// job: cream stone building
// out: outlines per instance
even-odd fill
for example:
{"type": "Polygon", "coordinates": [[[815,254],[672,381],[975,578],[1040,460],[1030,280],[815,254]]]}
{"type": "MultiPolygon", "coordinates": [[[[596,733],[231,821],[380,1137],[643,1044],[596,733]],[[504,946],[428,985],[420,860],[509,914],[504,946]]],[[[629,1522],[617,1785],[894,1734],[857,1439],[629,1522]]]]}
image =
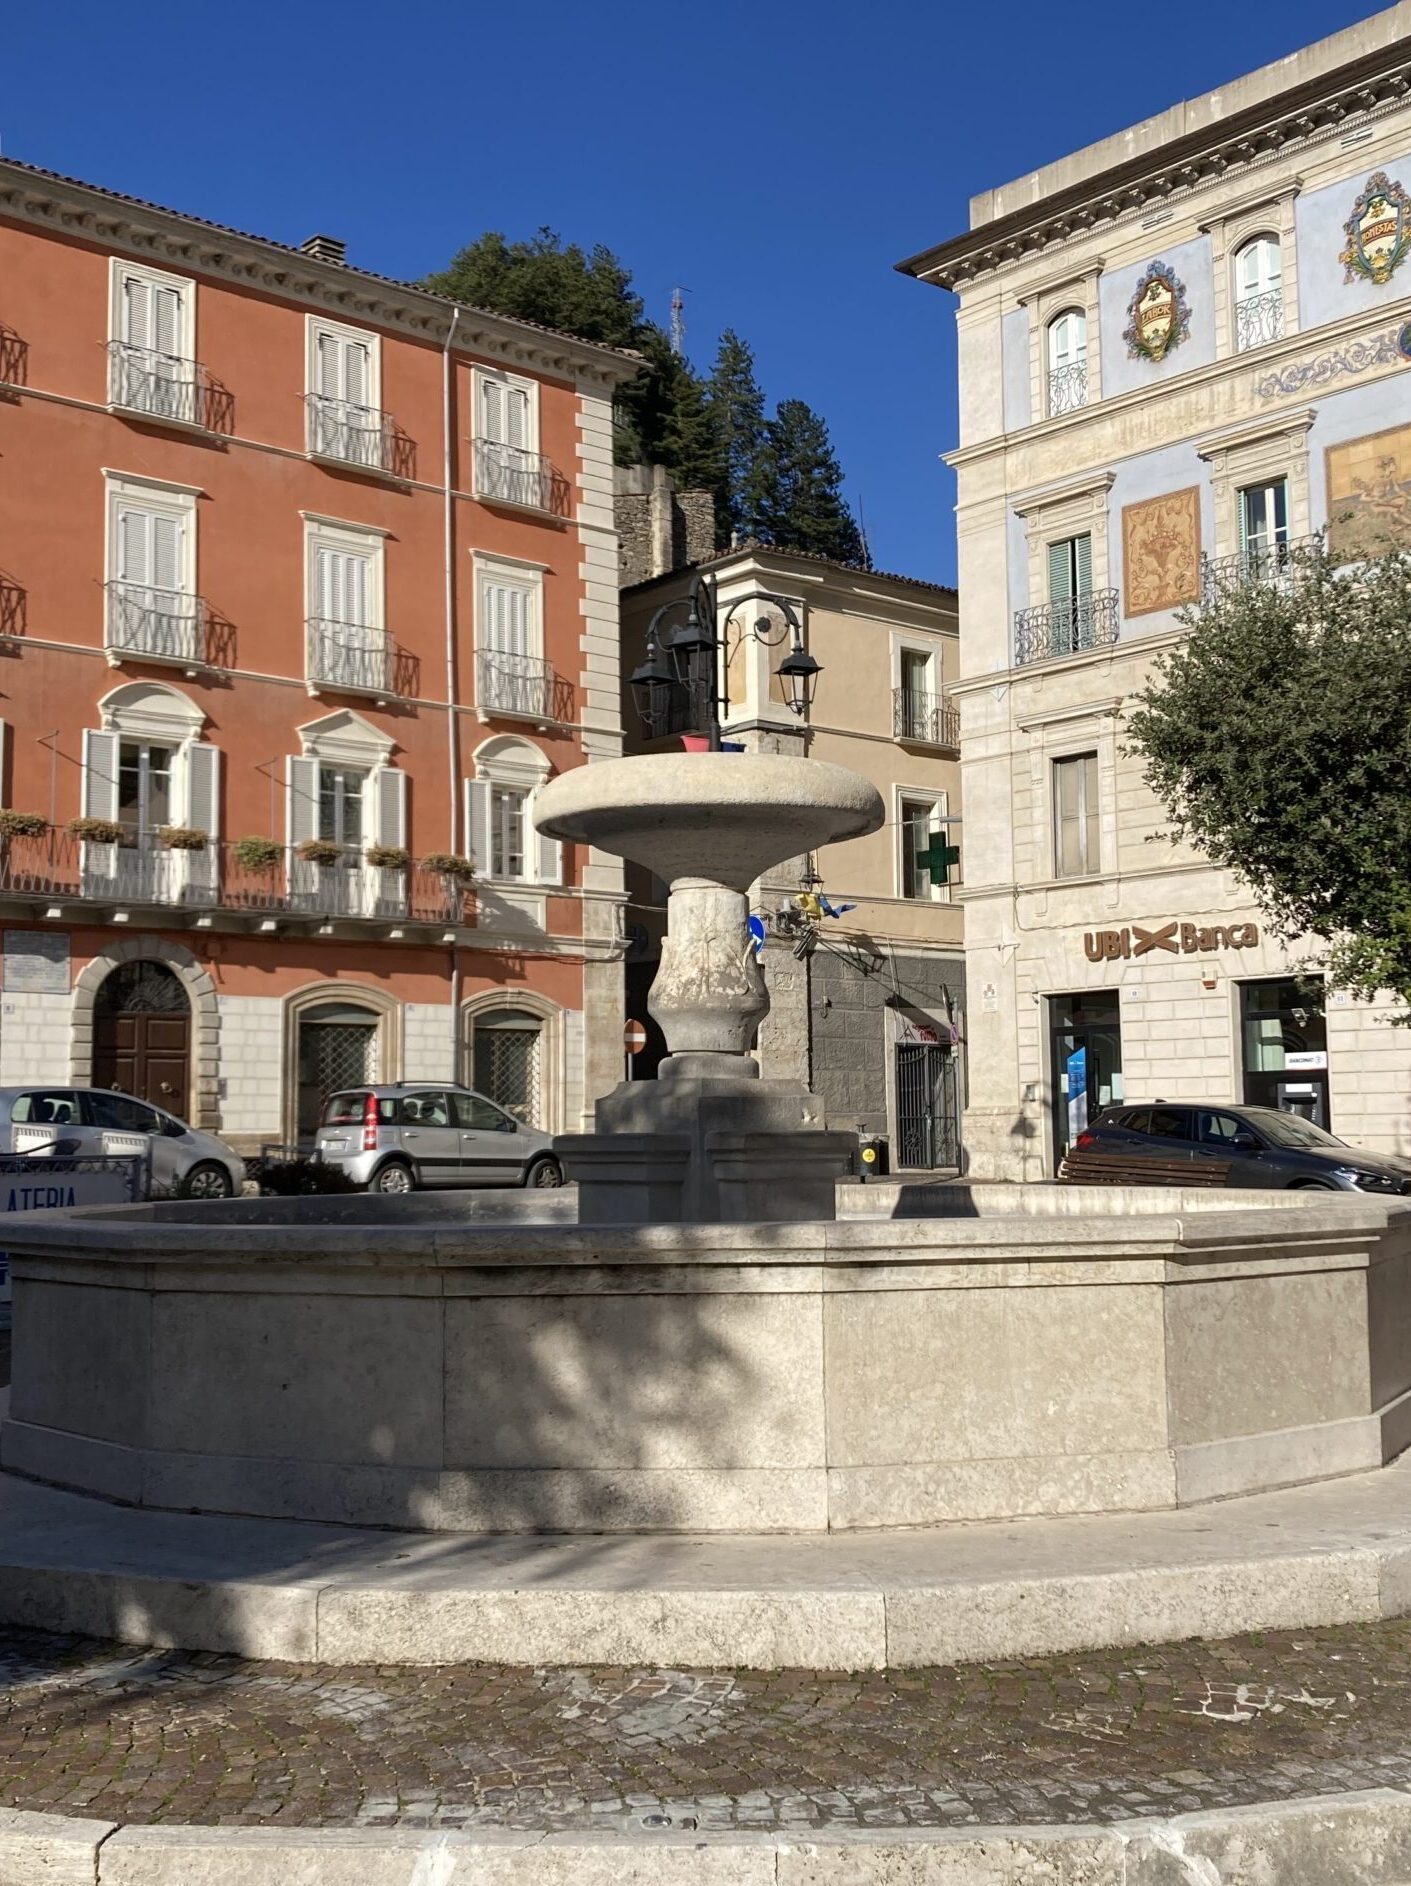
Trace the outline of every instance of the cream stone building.
{"type": "Polygon", "coordinates": [[[1323,993],[1307,951],[1278,945],[1238,881],[1161,836],[1161,814],[1123,737],[1133,698],[1211,580],[1281,581],[1302,541],[1331,528],[1353,546],[1365,515],[1411,540],[1411,5],[1405,4],[972,200],[970,230],[902,264],[905,272],[959,294],[960,440],[957,452],[963,754],[969,1095],[964,1137],[975,1176],[1045,1177],[1090,1109],[1119,1099],[1261,1101],[1308,1114],[1350,1141],[1387,1151],[1411,1151],[1411,1033],[1391,1026],[1393,1008],[1323,993]]]}
{"type": "MultiPolygon", "coordinates": [[[[753,906],[768,928],[763,960],[773,1007],[761,1031],[759,1054],[764,1074],[807,1080],[824,1101],[831,1123],[887,1137],[894,1167],[936,1169],[957,1165],[963,1092],[964,976],[956,865],[934,880],[920,854],[959,835],[959,718],[949,693],[957,671],[957,599],[952,589],[751,543],[707,562],[627,587],[622,596],[624,678],[642,661],[649,622],[665,607],[664,627],[679,622],[692,580],[699,573],[714,579],[728,651],[725,738],[750,750],[801,753],[852,768],[878,787],[888,810],[884,829],[793,862],[756,887],[753,906]],[[812,712],[805,724],[785,703],[776,672],[787,643],[763,644],[747,631],[766,609],[732,606],[755,590],[787,598],[799,617],[809,651],[822,668],[812,712]],[[807,888],[810,862],[828,904],[855,906],[836,919],[819,911],[812,954],[794,954],[801,933],[795,901],[807,888]]],[[[655,964],[664,888],[629,869],[628,1011],[646,1021],[645,996],[655,964]]],[[[629,694],[622,709],[628,751],[651,751],[629,694]]],[[[679,748],[679,736],[667,736],[659,745],[679,748]]],[[[655,1066],[650,1052],[636,1071],[655,1066]]]]}

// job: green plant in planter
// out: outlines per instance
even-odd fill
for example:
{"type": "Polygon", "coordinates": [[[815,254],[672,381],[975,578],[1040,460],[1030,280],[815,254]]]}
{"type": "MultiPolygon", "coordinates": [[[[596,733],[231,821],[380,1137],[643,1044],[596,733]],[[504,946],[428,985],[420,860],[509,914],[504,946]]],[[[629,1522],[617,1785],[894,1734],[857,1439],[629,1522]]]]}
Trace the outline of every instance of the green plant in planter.
{"type": "Polygon", "coordinates": [[[297,846],[297,855],[303,861],[322,866],[332,866],[338,864],[345,855],[342,847],[331,841],[319,839],[306,839],[297,846]]]}
{"type": "Polygon", "coordinates": [[[0,808],[0,839],[42,836],[47,829],[48,822],[44,816],[36,813],[25,813],[6,808],[0,808]]]}
{"type": "Polygon", "coordinates": [[[473,876],[474,867],[471,859],[459,854],[432,852],[422,859],[423,867],[427,870],[451,878],[467,880],[473,876]]]}
{"type": "Polygon", "coordinates": [[[208,834],[202,829],[171,826],[159,828],[159,836],[163,844],[170,850],[192,852],[200,852],[206,849],[208,842],[208,834]]]}
{"type": "Polygon", "coordinates": [[[86,842],[97,844],[122,844],[126,837],[124,829],[118,822],[101,818],[84,816],[71,819],[66,828],[70,835],[86,842]]]}
{"type": "Polygon", "coordinates": [[[384,869],[395,870],[405,869],[410,863],[410,853],[402,846],[374,845],[367,848],[365,854],[367,863],[371,866],[384,869]]]}
{"type": "Polygon", "coordinates": [[[257,872],[271,870],[278,864],[283,852],[283,846],[270,837],[251,835],[236,841],[232,847],[232,854],[238,864],[244,869],[257,872]]]}

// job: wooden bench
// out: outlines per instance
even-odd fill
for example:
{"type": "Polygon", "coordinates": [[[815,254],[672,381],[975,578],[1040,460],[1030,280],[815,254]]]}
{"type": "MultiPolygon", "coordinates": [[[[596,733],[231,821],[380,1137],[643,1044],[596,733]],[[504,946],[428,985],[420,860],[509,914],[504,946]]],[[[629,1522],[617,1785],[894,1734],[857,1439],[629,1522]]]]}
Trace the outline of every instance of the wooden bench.
{"type": "Polygon", "coordinates": [[[1189,1160],[1145,1156],[1112,1150],[1072,1148],[1064,1158],[1059,1173],[1060,1182],[1094,1184],[1221,1186],[1226,1184],[1231,1164],[1230,1160],[1208,1159],[1189,1160]]]}

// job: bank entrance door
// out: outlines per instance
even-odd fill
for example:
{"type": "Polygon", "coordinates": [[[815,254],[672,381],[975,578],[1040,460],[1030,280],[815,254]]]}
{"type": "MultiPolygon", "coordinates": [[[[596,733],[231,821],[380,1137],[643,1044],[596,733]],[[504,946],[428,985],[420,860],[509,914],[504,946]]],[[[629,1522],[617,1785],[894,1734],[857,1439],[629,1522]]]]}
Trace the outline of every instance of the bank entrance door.
{"type": "Polygon", "coordinates": [[[1091,991],[1049,997],[1051,1090],[1053,1098],[1053,1132],[1055,1172],[1072,1141],[1100,1109],[1123,1100],[1120,1004],[1118,991],[1091,991]]]}
{"type": "Polygon", "coordinates": [[[1330,1130],[1329,1087],[1326,1018],[1322,983],[1316,980],[1273,979],[1240,984],[1243,1096],[1247,1104],[1269,1106],[1298,1114],[1330,1130]]]}

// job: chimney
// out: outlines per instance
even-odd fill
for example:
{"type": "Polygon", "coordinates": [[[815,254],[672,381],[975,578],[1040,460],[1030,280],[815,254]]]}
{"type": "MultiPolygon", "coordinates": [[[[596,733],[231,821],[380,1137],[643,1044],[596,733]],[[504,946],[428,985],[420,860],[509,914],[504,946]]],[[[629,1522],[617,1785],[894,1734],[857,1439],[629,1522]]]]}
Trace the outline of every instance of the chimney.
{"type": "Polygon", "coordinates": [[[300,246],[300,252],[312,258],[325,262],[341,264],[346,261],[346,243],[341,239],[325,234],[316,234],[307,238],[300,246]]]}

